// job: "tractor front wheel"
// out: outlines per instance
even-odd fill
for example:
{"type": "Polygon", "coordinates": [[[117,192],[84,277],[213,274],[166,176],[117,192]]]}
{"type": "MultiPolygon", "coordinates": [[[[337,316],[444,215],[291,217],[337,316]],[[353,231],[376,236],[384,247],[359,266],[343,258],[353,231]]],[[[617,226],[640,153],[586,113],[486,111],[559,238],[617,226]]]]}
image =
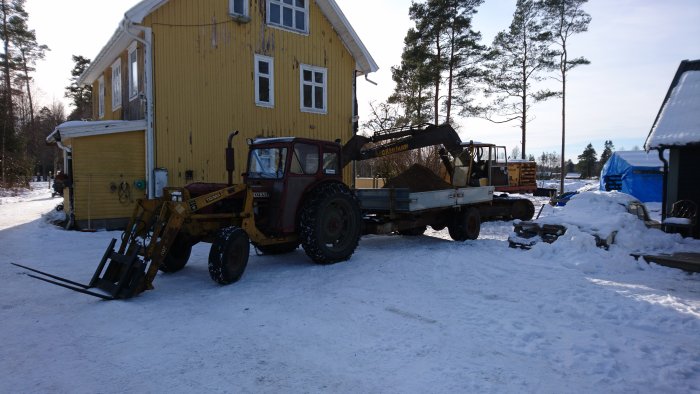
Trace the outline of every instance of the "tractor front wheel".
{"type": "Polygon", "coordinates": [[[159,267],[160,271],[167,273],[174,273],[179,271],[184,268],[188,261],[191,254],[192,244],[183,239],[182,237],[178,236],[175,239],[159,267]]]}
{"type": "Polygon", "coordinates": [[[357,247],[361,233],[362,220],[358,202],[353,194],[345,185],[337,183],[327,183],[320,185],[309,195],[304,204],[300,215],[299,232],[301,243],[307,255],[317,264],[331,264],[349,259],[357,247]]]}
{"type": "Polygon", "coordinates": [[[250,249],[249,238],[243,229],[235,226],[231,226],[220,230],[210,248],[208,267],[211,279],[220,284],[225,285],[238,281],[242,276],[248,261],[250,249]]]}

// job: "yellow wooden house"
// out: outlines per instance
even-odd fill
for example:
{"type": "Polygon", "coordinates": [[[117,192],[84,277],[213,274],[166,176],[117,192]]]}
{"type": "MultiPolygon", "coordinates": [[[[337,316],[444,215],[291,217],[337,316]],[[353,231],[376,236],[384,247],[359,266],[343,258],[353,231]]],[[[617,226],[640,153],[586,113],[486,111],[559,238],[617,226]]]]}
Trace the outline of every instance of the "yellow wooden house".
{"type": "MultiPolygon", "coordinates": [[[[236,129],[241,133],[235,138],[237,182],[246,165],[246,139],[262,136],[290,136],[347,141],[357,131],[356,84],[358,77],[376,71],[377,65],[334,0],[144,0],[125,13],[124,19],[110,40],[81,77],[80,83],[93,86],[93,111],[97,121],[60,125],[47,140],[59,143],[66,152],[66,168],[71,169],[74,182],[66,205],[78,227],[118,227],[131,212],[135,198],[157,196],[160,185],[179,186],[192,182],[226,182],[224,151],[228,134],[236,129]]],[[[345,181],[350,182],[352,176],[348,170],[345,181]]]]}

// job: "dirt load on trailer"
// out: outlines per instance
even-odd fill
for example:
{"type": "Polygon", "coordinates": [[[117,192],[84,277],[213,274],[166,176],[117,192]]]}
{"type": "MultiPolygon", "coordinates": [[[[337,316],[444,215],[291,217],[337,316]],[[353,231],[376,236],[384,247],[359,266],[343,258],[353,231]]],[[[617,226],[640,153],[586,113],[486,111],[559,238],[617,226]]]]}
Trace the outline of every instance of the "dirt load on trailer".
{"type": "Polygon", "coordinates": [[[451,184],[445,181],[428,168],[419,164],[414,164],[409,169],[398,175],[388,180],[385,184],[383,188],[406,188],[413,192],[422,192],[449,189],[455,188],[451,184]]]}

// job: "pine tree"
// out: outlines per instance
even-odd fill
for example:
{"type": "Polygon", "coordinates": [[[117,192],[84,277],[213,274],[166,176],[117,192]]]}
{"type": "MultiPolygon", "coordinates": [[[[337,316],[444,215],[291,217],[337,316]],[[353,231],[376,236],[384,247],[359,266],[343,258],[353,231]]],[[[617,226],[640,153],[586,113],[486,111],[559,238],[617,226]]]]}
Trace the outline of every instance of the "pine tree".
{"type": "Polygon", "coordinates": [[[552,67],[553,52],[549,49],[551,36],[542,22],[542,12],[538,2],[531,0],[517,0],[516,9],[509,29],[499,32],[494,39],[491,60],[488,64],[485,93],[496,97],[487,109],[485,117],[493,122],[500,123],[518,121],[521,129],[521,158],[526,159],[526,133],[530,107],[532,102],[536,103],[552,97],[557,93],[547,90],[535,91],[531,83],[543,80],[542,71],[552,67]]]}
{"type": "Polygon", "coordinates": [[[72,103],[75,108],[68,117],[68,120],[75,120],[90,119],[92,116],[92,87],[80,85],[78,81],[81,76],[91,63],[91,60],[79,55],[73,55],[72,58],[75,64],[73,69],[71,71],[71,84],[65,88],[65,97],[72,99],[72,103]]]}
{"type": "Polygon", "coordinates": [[[432,116],[431,107],[432,94],[430,88],[432,78],[431,73],[432,71],[425,60],[429,57],[428,49],[415,29],[409,29],[404,40],[404,49],[400,66],[392,68],[392,78],[396,84],[394,92],[388,100],[390,104],[399,104],[403,109],[406,123],[413,124],[420,124],[428,122],[432,116]]]}
{"type": "Polygon", "coordinates": [[[604,149],[602,153],[600,159],[599,168],[602,170],[603,167],[607,162],[612,155],[614,148],[613,142],[610,140],[606,140],[604,145],[604,149]]]}
{"type": "Polygon", "coordinates": [[[34,126],[34,104],[31,92],[31,88],[30,84],[32,80],[30,73],[35,71],[34,67],[37,61],[45,58],[45,52],[49,50],[48,46],[44,45],[40,45],[37,41],[35,31],[28,28],[27,21],[28,16],[26,13],[21,16],[16,16],[11,19],[11,40],[16,51],[16,54],[14,62],[17,66],[19,74],[16,78],[25,89],[25,93],[28,97],[30,116],[30,124],[34,126]]]}
{"type": "MultiPolygon", "coordinates": [[[[566,86],[568,72],[577,66],[590,64],[590,61],[583,57],[573,58],[569,56],[568,49],[569,39],[574,35],[588,31],[588,26],[591,20],[591,16],[582,9],[587,0],[543,0],[543,4],[545,15],[545,20],[553,36],[552,40],[556,48],[555,53],[560,79],[562,86],[561,94],[562,100],[562,147],[561,151],[562,163],[562,167],[564,165],[566,133],[566,86]]],[[[564,188],[564,174],[562,173],[560,181],[560,190],[563,194],[564,188]]]]}
{"type": "MultiPolygon", "coordinates": [[[[415,26],[406,36],[404,54],[410,52],[418,56],[412,57],[412,64],[419,66],[421,72],[414,75],[420,79],[419,86],[427,87],[426,81],[430,86],[431,93],[420,97],[429,96],[432,100],[432,117],[435,124],[440,123],[441,108],[444,108],[444,117],[447,122],[451,122],[453,109],[458,106],[465,112],[469,112],[470,100],[469,96],[473,91],[476,66],[483,52],[483,48],[478,43],[481,37],[479,33],[472,30],[472,18],[478,6],[482,4],[484,0],[428,0],[423,3],[412,3],[408,13],[415,26]],[[442,92],[443,86],[447,92],[442,92]]],[[[400,70],[407,71],[413,69],[402,64],[400,70]]],[[[401,76],[409,76],[410,72],[401,76]]]]}
{"type": "Polygon", "coordinates": [[[597,154],[591,143],[589,143],[581,155],[578,156],[579,161],[578,166],[583,178],[589,178],[595,175],[595,171],[597,160],[597,154]]]}

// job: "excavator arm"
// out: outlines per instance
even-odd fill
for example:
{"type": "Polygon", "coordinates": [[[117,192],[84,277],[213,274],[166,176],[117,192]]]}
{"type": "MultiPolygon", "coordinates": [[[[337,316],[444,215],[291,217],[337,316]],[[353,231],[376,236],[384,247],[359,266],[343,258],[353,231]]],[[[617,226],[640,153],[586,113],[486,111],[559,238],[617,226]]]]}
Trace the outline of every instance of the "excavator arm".
{"type": "MultiPolygon", "coordinates": [[[[406,151],[432,146],[441,145],[454,157],[458,155],[464,150],[461,139],[455,130],[448,124],[439,125],[423,124],[422,125],[402,127],[379,131],[370,137],[355,134],[342,148],[342,168],[353,161],[359,161],[386,156],[406,151]],[[375,145],[366,147],[370,142],[375,145]],[[386,141],[390,142],[381,144],[386,141]]],[[[450,172],[449,160],[442,150],[441,155],[446,166],[450,172]]]]}

